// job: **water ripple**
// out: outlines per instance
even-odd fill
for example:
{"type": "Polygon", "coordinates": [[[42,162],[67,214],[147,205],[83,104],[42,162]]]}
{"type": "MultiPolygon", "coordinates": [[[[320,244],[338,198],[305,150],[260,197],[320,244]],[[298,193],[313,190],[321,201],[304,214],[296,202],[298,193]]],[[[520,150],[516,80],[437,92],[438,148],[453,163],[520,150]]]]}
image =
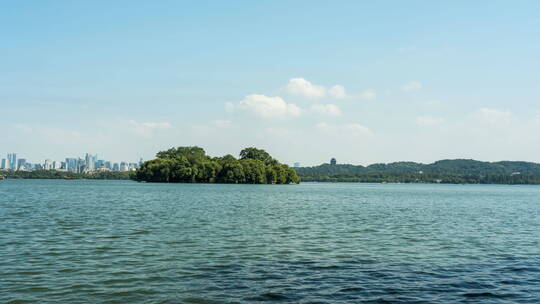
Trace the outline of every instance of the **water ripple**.
{"type": "Polygon", "coordinates": [[[143,184],[121,181],[54,181],[5,180],[0,185],[0,303],[396,303],[540,303],[540,188],[527,186],[378,185],[340,184],[303,184],[298,186],[200,185],[143,184]]]}

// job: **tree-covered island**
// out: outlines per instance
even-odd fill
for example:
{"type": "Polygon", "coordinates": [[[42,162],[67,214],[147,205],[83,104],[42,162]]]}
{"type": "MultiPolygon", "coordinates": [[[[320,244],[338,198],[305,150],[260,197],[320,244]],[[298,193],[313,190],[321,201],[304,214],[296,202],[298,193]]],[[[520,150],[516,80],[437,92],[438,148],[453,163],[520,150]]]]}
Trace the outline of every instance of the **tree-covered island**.
{"type": "Polygon", "coordinates": [[[165,151],[158,152],[155,159],[144,162],[135,173],[133,177],[136,181],[174,183],[218,183],[241,184],[282,184],[299,183],[300,179],[295,171],[287,165],[280,163],[263,150],[251,147],[241,150],[239,160],[230,154],[222,157],[214,157],[208,156],[203,148],[193,146],[172,148],[165,151]]]}

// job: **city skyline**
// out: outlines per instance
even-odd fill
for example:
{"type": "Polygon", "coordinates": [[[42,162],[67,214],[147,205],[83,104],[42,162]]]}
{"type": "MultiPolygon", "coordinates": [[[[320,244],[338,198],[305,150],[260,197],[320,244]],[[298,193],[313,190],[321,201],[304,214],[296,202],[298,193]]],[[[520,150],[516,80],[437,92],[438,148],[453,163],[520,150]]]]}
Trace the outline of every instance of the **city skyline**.
{"type": "Polygon", "coordinates": [[[41,161],[30,161],[26,158],[17,158],[18,153],[7,153],[6,159],[0,156],[0,169],[5,170],[20,170],[24,171],[39,170],[52,170],[67,171],[75,173],[80,173],[100,171],[132,171],[138,168],[142,162],[142,157],[137,162],[121,161],[117,161],[117,162],[104,159],[99,159],[97,154],[86,153],[84,157],[66,157],[60,160],[51,158],[47,158],[41,161]]]}

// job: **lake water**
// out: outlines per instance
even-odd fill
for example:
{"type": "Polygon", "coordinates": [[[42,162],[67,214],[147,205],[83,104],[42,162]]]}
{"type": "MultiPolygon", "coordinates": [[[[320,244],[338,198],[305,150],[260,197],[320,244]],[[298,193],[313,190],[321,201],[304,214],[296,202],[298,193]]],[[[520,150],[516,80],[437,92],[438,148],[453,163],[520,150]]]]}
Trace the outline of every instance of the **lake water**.
{"type": "Polygon", "coordinates": [[[540,303],[540,186],[348,184],[305,183],[300,185],[240,185],[150,184],[122,181],[0,180],[0,303],[277,303],[540,303]]]}

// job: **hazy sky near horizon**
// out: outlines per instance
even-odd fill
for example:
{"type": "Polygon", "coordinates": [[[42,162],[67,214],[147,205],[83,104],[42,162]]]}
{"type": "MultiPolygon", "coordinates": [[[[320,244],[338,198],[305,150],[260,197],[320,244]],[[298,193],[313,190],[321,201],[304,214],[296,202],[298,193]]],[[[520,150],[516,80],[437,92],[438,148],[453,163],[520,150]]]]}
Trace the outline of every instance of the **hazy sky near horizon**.
{"type": "Polygon", "coordinates": [[[540,161],[540,1],[235,1],[0,1],[0,159],[11,151],[34,162],[83,155],[89,152],[114,161],[152,158],[157,151],[175,146],[200,145],[211,155],[237,154],[244,147],[254,146],[265,149],[283,162],[316,165],[335,157],[340,163],[365,164],[406,160],[426,162],[449,158],[471,158],[490,161],[505,160],[540,161]]]}

